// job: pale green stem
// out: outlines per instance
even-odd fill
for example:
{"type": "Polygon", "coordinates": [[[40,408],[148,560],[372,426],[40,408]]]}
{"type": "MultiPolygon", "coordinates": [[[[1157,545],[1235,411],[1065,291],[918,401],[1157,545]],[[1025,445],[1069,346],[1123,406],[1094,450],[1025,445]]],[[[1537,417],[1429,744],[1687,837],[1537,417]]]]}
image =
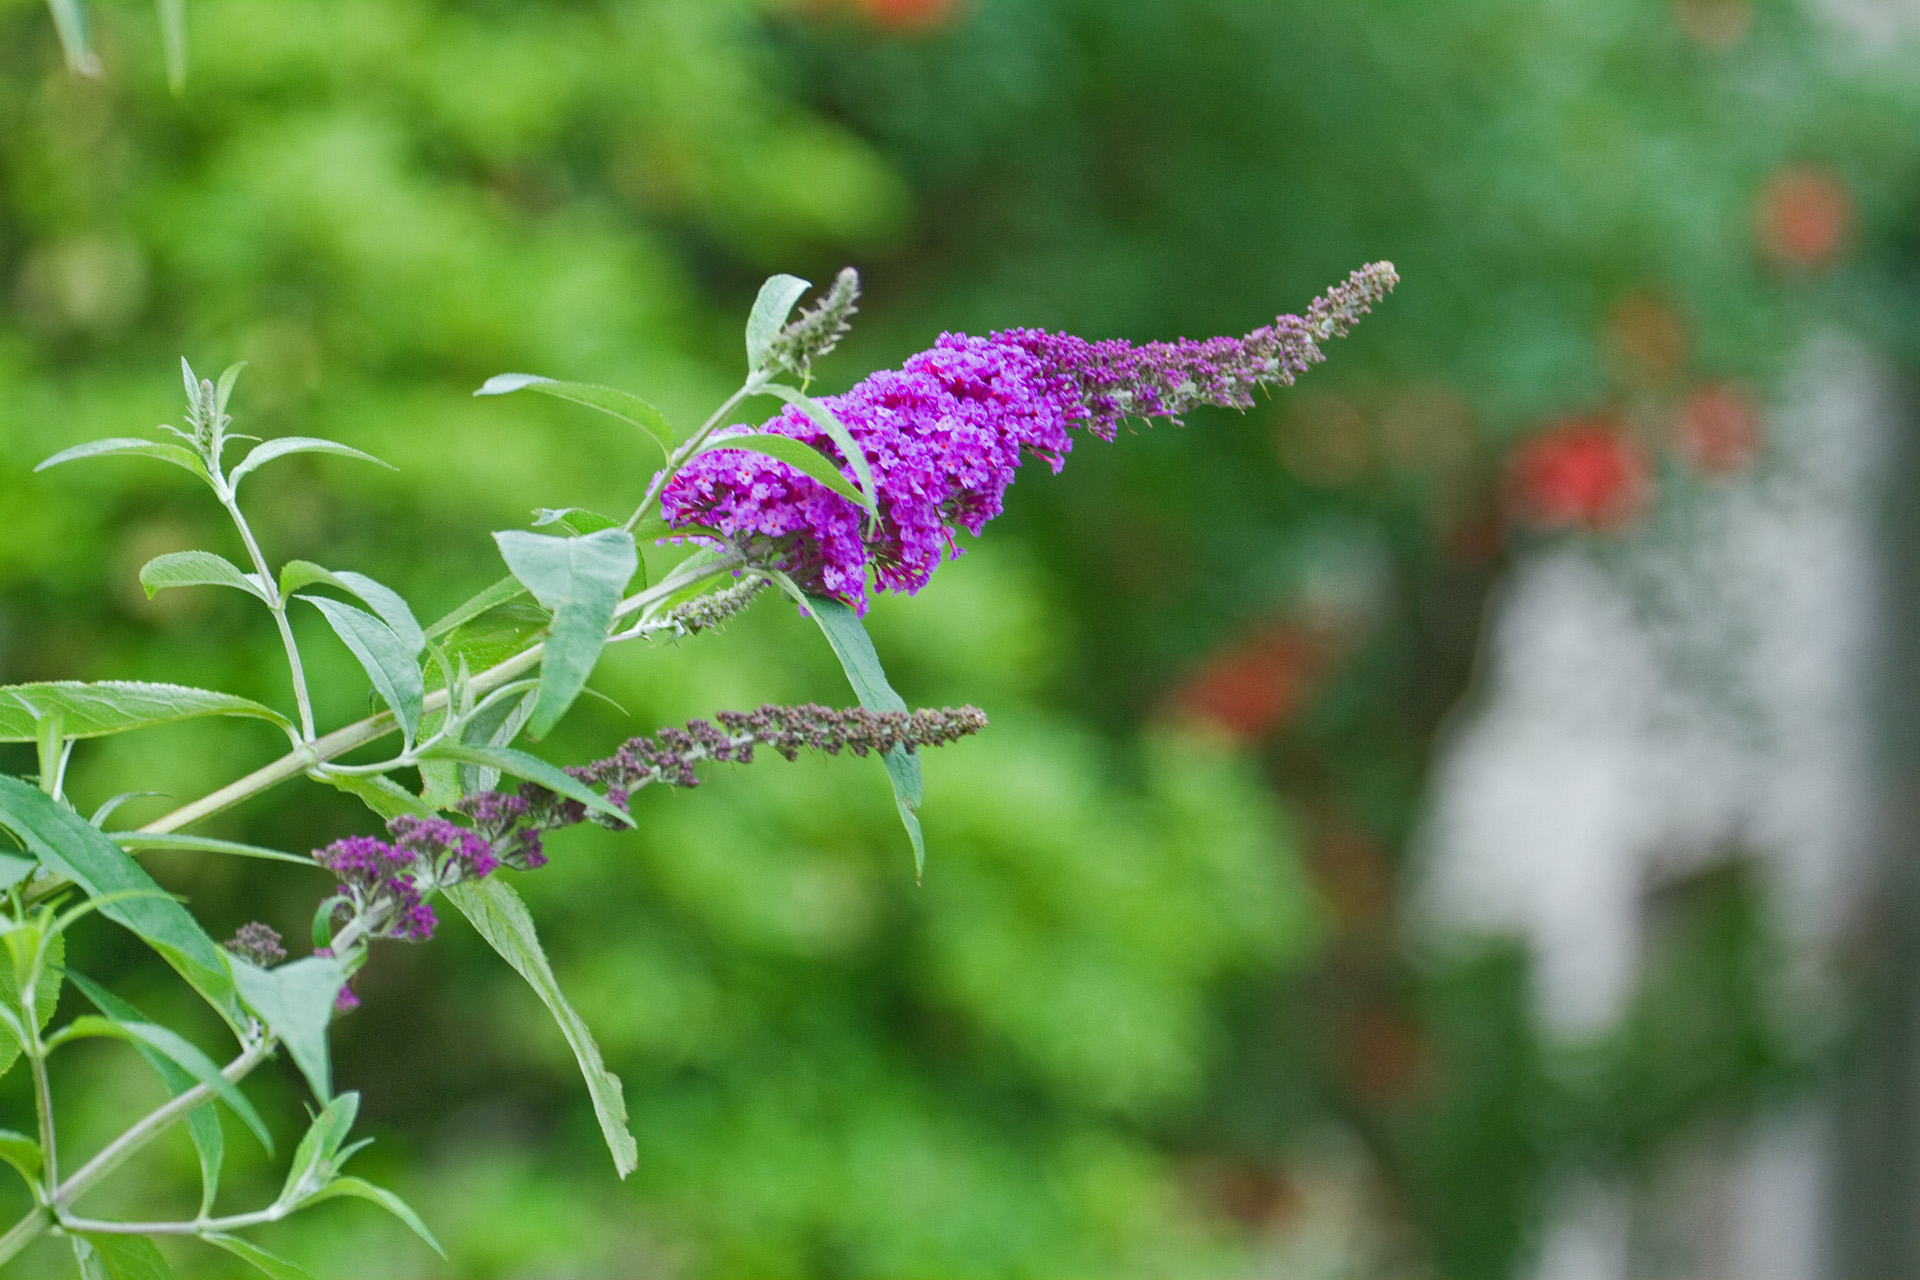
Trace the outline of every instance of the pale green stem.
{"type": "Polygon", "coordinates": [[[654,478],[642,500],[624,526],[631,533],[659,500],[667,483],[715,430],[721,426],[724,418],[741,402],[759,393],[772,379],[770,374],[757,372],[750,375],[746,382],[722,403],[699,428],[669,455],[665,468],[654,478]]]}
{"type": "Polygon", "coordinates": [[[312,742],[317,734],[302,660],[286,614],[286,602],[232,490],[222,478],[216,488],[223,505],[230,515],[248,552],[269,608],[273,615],[287,658],[304,741],[312,742]]]}

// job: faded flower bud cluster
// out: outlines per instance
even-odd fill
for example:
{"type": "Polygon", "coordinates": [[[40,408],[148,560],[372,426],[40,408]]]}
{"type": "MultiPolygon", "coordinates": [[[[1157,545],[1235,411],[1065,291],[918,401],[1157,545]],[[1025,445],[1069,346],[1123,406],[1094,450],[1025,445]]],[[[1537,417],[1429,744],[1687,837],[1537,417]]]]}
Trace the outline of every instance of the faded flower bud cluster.
{"type": "Polygon", "coordinates": [[[241,926],[233,938],[223,944],[226,950],[245,959],[262,968],[269,968],[282,962],[287,958],[281,935],[268,925],[255,921],[241,926]]]}
{"type": "Polygon", "coordinates": [[[850,265],[839,272],[816,306],[806,310],[780,331],[768,349],[765,367],[774,372],[792,371],[804,378],[809,376],[812,362],[830,353],[850,330],[860,292],[859,275],[850,265]]]}
{"type": "Polygon", "coordinates": [[[944,745],[981,730],[988,723],[984,712],[974,707],[879,712],[858,708],[839,710],[812,704],[789,706],[768,704],[753,712],[721,711],[718,725],[702,719],[627,741],[612,757],[568,771],[587,783],[608,785],[608,799],[625,809],[633,791],[653,783],[683,787],[699,786],[695,765],[702,761],[751,764],[756,746],[770,749],[791,761],[804,749],[826,753],[883,754],[892,749],[944,745]]]}
{"type": "Polygon", "coordinates": [[[758,594],[769,585],[769,579],[755,575],[720,591],[700,596],[669,611],[664,620],[685,636],[716,628],[744,611],[758,594]]]}

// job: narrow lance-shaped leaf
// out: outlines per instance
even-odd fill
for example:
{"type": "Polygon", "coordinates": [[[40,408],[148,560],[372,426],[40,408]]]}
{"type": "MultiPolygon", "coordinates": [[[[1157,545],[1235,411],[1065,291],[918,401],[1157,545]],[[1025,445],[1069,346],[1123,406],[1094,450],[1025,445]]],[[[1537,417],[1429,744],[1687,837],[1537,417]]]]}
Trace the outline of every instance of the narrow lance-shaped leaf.
{"type": "Polygon", "coordinates": [[[572,538],[554,537],[520,531],[497,532],[494,537],[510,570],[553,615],[542,659],[540,683],[527,731],[537,738],[549,731],[576,699],[595,666],[623,591],[636,572],[639,557],[631,534],[617,528],[572,538]]]}
{"type": "Polygon", "coordinates": [[[761,288],[751,310],[745,331],[745,343],[749,371],[756,372],[762,370],[773,342],[785,324],[795,304],[810,286],[809,281],[784,273],[769,277],[761,288]]]}
{"type": "MultiPolygon", "coordinates": [[[[807,595],[804,604],[826,636],[863,707],[877,711],[906,711],[906,703],[889,683],[871,641],[857,615],[849,606],[829,598],[807,595]]],[[[924,797],[919,756],[898,745],[883,756],[900,817],[912,843],[917,877],[924,872],[925,847],[917,811],[924,797]]]]}
{"type": "Polygon", "coordinates": [[[522,390],[529,390],[596,409],[641,428],[661,448],[663,455],[670,454],[675,444],[675,433],[661,410],[641,398],[619,389],[595,384],[561,381],[530,374],[508,373],[491,377],[474,394],[478,396],[502,395],[522,390]]]}
{"type": "MultiPolygon", "coordinates": [[[[196,1108],[185,1117],[185,1123],[200,1163],[203,1183],[202,1214],[210,1213],[216,1197],[224,1159],[224,1134],[213,1103],[196,1108]]],[[[82,974],[68,970],[67,978],[105,1015],[123,1022],[152,1022],[135,1007],[82,974]]],[[[193,1074],[142,1040],[134,1040],[133,1047],[156,1074],[172,1096],[178,1096],[195,1086],[193,1074]]]]}
{"type": "Polygon", "coordinates": [[[99,1277],[109,1280],[177,1280],[175,1273],[151,1241],[143,1236],[120,1234],[74,1232],[73,1236],[83,1275],[89,1280],[99,1277]],[[83,1247],[91,1253],[81,1253],[83,1247]]]}
{"type": "Polygon", "coordinates": [[[297,1265],[239,1237],[217,1232],[201,1232],[197,1238],[231,1253],[247,1262],[272,1280],[315,1280],[311,1274],[297,1265]]]}
{"type": "Polygon", "coordinates": [[[302,1202],[305,1206],[340,1197],[358,1198],[377,1204],[402,1221],[441,1256],[446,1257],[445,1251],[415,1211],[393,1192],[366,1182],[360,1178],[348,1176],[337,1178],[302,1202]]]}
{"type": "Polygon", "coordinates": [[[10,1130],[0,1130],[0,1159],[17,1170],[30,1186],[37,1189],[39,1173],[44,1161],[42,1149],[37,1141],[23,1134],[10,1130]]]}
{"type": "Polygon", "coordinates": [[[423,675],[413,655],[390,627],[372,614],[326,597],[308,595],[299,597],[319,608],[340,639],[351,650],[376,689],[399,720],[410,743],[416,735],[423,710],[425,692],[423,675]]]}
{"type": "Polygon", "coordinates": [[[832,460],[818,449],[789,437],[768,433],[757,433],[721,437],[700,450],[702,454],[725,450],[738,450],[756,452],[793,466],[870,513],[874,505],[867,495],[849,483],[832,460]]]}
{"type": "Polygon", "coordinates": [[[140,571],[139,580],[150,600],[158,591],[169,588],[204,585],[217,585],[241,590],[263,601],[267,600],[266,592],[254,575],[244,572],[225,558],[211,552],[192,550],[161,555],[148,562],[140,571]]]}
{"type": "MultiPolygon", "coordinates": [[[[64,934],[57,934],[47,941],[45,965],[36,984],[35,995],[35,1012],[40,1028],[45,1029],[56,1011],[61,990],[65,953],[64,934]]],[[[9,1009],[18,1009],[21,1004],[21,993],[18,986],[18,977],[13,964],[0,962],[0,1004],[9,1009]]],[[[12,1026],[0,1025],[0,1075],[4,1075],[18,1059],[24,1049],[12,1026]]],[[[12,936],[24,941],[28,940],[17,933],[12,936]]]]}
{"type": "Polygon", "coordinates": [[[430,639],[439,639],[497,607],[526,594],[526,586],[509,574],[473,596],[426,628],[425,635],[430,639]]]}
{"type": "Polygon", "coordinates": [[[17,778],[0,776],[0,824],[11,830],[43,865],[68,878],[101,904],[101,913],[134,932],[155,949],[232,1023],[237,1016],[232,979],[225,954],[180,904],[169,897],[126,852],[79,816],[17,778]]]}
{"type": "Polygon", "coordinates": [[[359,1094],[350,1090],[333,1099],[314,1117],[294,1154],[278,1203],[290,1205],[298,1202],[325,1184],[335,1173],[334,1158],[357,1118],[359,1094]]]}
{"type": "Polygon", "coordinates": [[[327,772],[321,775],[327,783],[360,799],[371,811],[384,820],[404,814],[428,817],[437,816],[435,808],[385,775],[342,774],[327,772]]]}
{"type": "Polygon", "coordinates": [[[37,740],[40,723],[54,715],[62,717],[61,734],[68,739],[97,737],[204,716],[241,716],[267,720],[286,730],[290,725],[285,716],[262,704],[232,695],[178,685],[143,682],[109,681],[101,682],[53,682],[0,686],[0,741],[29,742],[37,740]]]}
{"type": "Polygon", "coordinates": [[[169,1029],[144,1021],[123,1022],[110,1018],[83,1014],[56,1034],[59,1040],[102,1037],[118,1039],[154,1050],[182,1069],[195,1083],[205,1085],[234,1111],[270,1153],[272,1149],[271,1136],[257,1112],[236,1085],[222,1075],[219,1066],[194,1045],[169,1029]]]}
{"type": "Polygon", "coordinates": [[[164,461],[188,471],[204,481],[209,478],[199,458],[189,449],[181,445],[156,442],[138,438],[125,437],[98,440],[71,447],[46,458],[33,469],[37,472],[71,461],[95,457],[118,456],[144,456],[164,461]]]}
{"type": "Polygon", "coordinates": [[[616,1170],[623,1179],[638,1166],[637,1144],[629,1131],[626,1107],[619,1078],[607,1070],[592,1034],[561,991],[537,935],[531,916],[511,886],[496,877],[455,885],[446,894],[488,942],[526,980],[553,1015],[580,1065],[616,1170]]]}
{"type": "Polygon", "coordinates": [[[320,438],[293,436],[268,440],[254,447],[233,470],[228,478],[229,487],[236,489],[243,478],[266,463],[295,453],[312,452],[351,457],[391,469],[396,469],[381,459],[345,444],[320,438]]]}
{"type": "Polygon", "coordinates": [[[242,998],[283,1043],[321,1102],[328,1102],[332,1097],[330,1059],[327,1037],[335,1000],[347,977],[341,963],[329,957],[310,956],[266,970],[237,957],[233,962],[233,973],[242,998]]]}
{"type": "Polygon", "coordinates": [[[357,596],[388,626],[410,654],[417,659],[426,648],[426,637],[405,599],[396,592],[368,576],[352,571],[333,571],[307,561],[293,560],[282,566],[279,579],[282,594],[287,595],[304,587],[318,583],[331,586],[357,596]]]}
{"type": "Polygon", "coordinates": [[[148,849],[173,849],[210,852],[281,862],[312,868],[318,865],[310,858],[260,846],[185,833],[153,833],[137,831],[108,833],[108,838],[130,852],[148,849]]]}

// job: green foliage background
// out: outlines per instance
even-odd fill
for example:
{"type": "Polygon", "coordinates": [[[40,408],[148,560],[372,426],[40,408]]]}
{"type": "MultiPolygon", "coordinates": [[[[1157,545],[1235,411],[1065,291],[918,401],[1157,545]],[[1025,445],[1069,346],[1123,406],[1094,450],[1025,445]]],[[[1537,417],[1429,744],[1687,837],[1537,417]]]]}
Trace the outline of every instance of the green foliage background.
{"type": "MultiPolygon", "coordinates": [[[[992,731],[928,759],[929,877],[917,888],[874,762],[769,763],[645,805],[639,834],[570,833],[549,869],[520,880],[567,985],[629,1088],[641,1172],[616,1183],[564,1048],[532,998],[469,932],[379,955],[336,1053],[382,1143],[366,1158],[422,1209],[455,1253],[447,1269],[370,1211],[334,1207],[262,1238],[323,1276],[1087,1276],[1238,1274],[1255,1263],[1272,1206],[1238,1211],[1216,1175],[1272,1177],[1305,1134],[1356,1133],[1380,1189],[1390,1257],[1422,1274],[1500,1277],[1521,1257],[1542,1181],[1574,1160],[1635,1160],[1704,1113],[1789,1087],[1798,1068],[1758,1029],[1741,887],[1707,893],[1695,945],[1571,1096],[1532,1040],[1516,957],[1412,965],[1392,914],[1432,733],[1464,685],[1495,556],[1458,550],[1491,509],[1499,448],[1551,414],[1665,395],[1624,375],[1599,336],[1623,296],[1651,290],[1683,316],[1693,339],[1686,375],[1768,380],[1799,333],[1830,318],[1886,326],[1877,247],[1899,234],[1914,163],[1914,113],[1894,74],[1787,3],[1766,3],[1731,50],[1702,47],[1658,0],[1297,3],[1292,0],[979,0],[931,31],[890,29],[864,9],[717,1],[193,0],[190,85],[168,94],[152,15],[123,5],[95,12],[106,77],[68,77],[40,5],[0,2],[0,506],[0,678],[166,678],[280,700],[273,638],[241,602],[181,591],[145,601],[133,574],[151,555],[224,539],[186,483],[128,462],[28,475],[55,448],[177,417],[175,360],[251,362],[234,405],[242,431],[332,435],[400,468],[300,459],[255,481],[256,525],[275,552],[373,573],[431,617],[499,574],[486,530],[524,526],[532,506],[619,509],[650,468],[618,423],[560,405],[470,399],[481,379],[508,368],[632,387],[685,423],[733,386],[740,319],[762,274],[862,265],[871,292],[853,339],[822,372],[830,391],[952,329],[1031,324],[1140,338],[1248,330],[1372,258],[1393,258],[1407,283],[1299,394],[1337,390],[1377,422],[1421,394],[1465,405],[1474,431],[1455,452],[1305,480],[1275,454],[1292,402],[1082,448],[1058,480],[1031,468],[991,534],[918,599],[877,606],[874,635],[909,702],[985,705],[992,731]],[[1251,755],[1168,726],[1168,697],[1204,656],[1274,617],[1321,619],[1340,650],[1307,710],[1251,755]],[[1787,163],[1839,172],[1859,208],[1850,264],[1824,273],[1769,270],[1751,241],[1755,194],[1787,163]],[[1368,1026],[1424,1045],[1412,1081],[1370,1087],[1368,1026]],[[1713,1009],[1686,1044],[1661,1009],[1713,1009]]],[[[666,721],[771,699],[847,700],[812,627],[771,600],[716,640],[608,656],[598,683],[625,710],[590,705],[543,751],[576,760],[666,721]]],[[[112,741],[77,758],[82,803],[133,787],[196,795],[266,758],[265,731],[189,728],[112,741]]],[[[319,887],[229,864],[153,859],[218,933],[256,915],[299,937],[319,887]]],[[[348,801],[295,785],[224,818],[217,833],[300,850],[370,824],[348,801]]],[[[76,1055],[77,1141],[109,1133],[156,1090],[125,1054],[76,1055]]],[[[304,620],[326,721],[360,714],[364,683],[315,619],[304,620]]],[[[153,1008],[184,1008],[103,933],[79,961],[153,1008]]],[[[175,1187],[108,1186],[101,1206],[136,1213],[190,1200],[191,1155],[178,1143],[175,1187]]],[[[182,1275],[229,1276],[231,1258],[180,1253],[182,1275]]],[[[268,1083],[290,1132],[298,1095],[292,1078],[268,1083]]],[[[58,1274],[60,1250],[43,1245],[21,1274],[58,1274]]]]}

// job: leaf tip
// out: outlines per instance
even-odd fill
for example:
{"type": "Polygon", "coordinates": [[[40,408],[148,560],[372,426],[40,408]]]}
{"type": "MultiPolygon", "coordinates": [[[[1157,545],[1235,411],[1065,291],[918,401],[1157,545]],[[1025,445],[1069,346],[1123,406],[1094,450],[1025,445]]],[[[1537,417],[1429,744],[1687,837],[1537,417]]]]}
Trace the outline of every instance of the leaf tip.
{"type": "Polygon", "coordinates": [[[489,378],[473,393],[475,397],[501,395],[521,390],[533,385],[552,380],[541,376],[519,373],[503,373],[489,378]]]}

